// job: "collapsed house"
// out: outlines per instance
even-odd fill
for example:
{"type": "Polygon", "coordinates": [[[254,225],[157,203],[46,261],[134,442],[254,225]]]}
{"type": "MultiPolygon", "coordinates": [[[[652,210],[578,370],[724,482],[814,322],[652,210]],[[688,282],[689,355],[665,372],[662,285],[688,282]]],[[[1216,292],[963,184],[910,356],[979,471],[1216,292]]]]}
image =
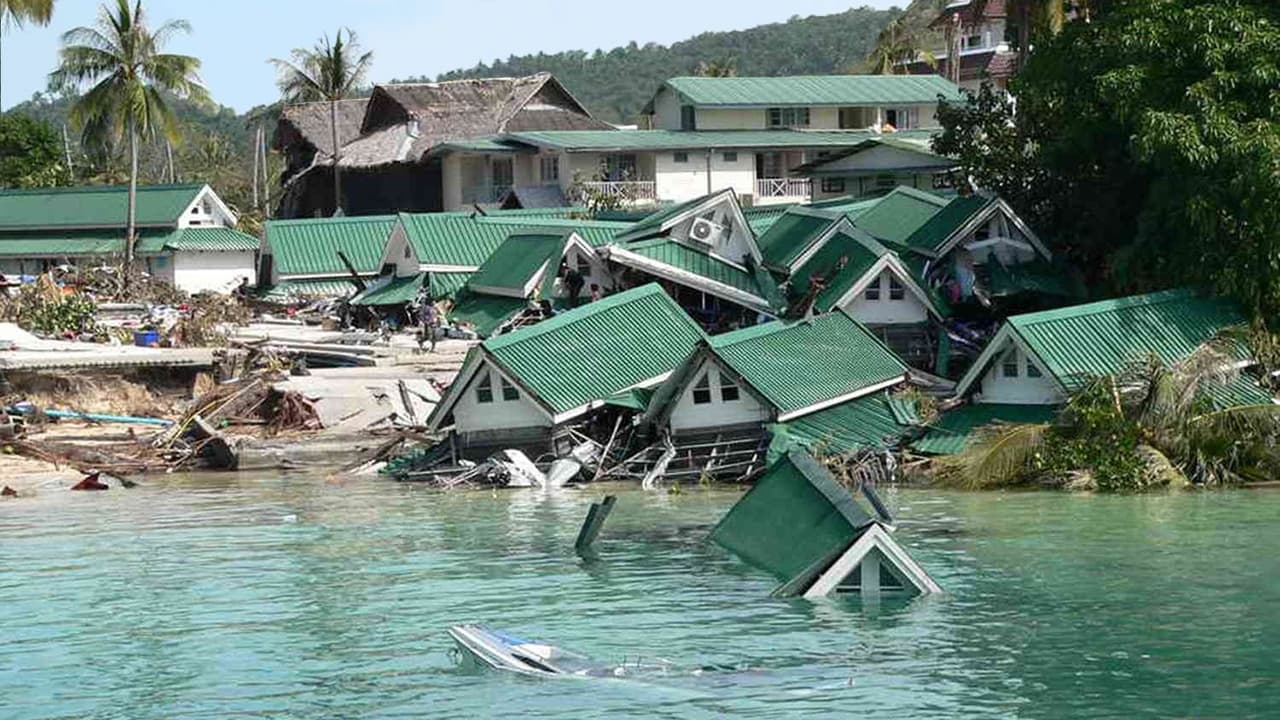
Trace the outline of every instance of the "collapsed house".
{"type": "Polygon", "coordinates": [[[812,599],[826,596],[858,594],[865,598],[884,594],[910,596],[940,592],[939,586],[890,535],[891,519],[872,497],[873,512],[865,511],[853,495],[807,452],[794,449],[780,457],[720,521],[711,534],[711,540],[782,581],[772,594],[778,597],[800,596],[812,599]]]}
{"type": "Polygon", "coordinates": [[[668,453],[667,476],[708,476],[726,480],[752,476],[765,465],[770,437],[775,438],[779,448],[800,445],[837,455],[891,447],[915,428],[909,421],[899,423],[889,406],[892,391],[906,387],[908,368],[862,325],[841,310],[829,314],[792,322],[777,321],[702,339],[692,354],[654,394],[642,419],[662,436],[651,454],[668,453]]]}
{"type": "MultiPolygon", "coordinates": [[[[252,284],[256,276],[258,239],[235,230],[236,216],[207,184],[138,186],[135,211],[136,241],[133,252],[147,273],[185,292],[230,292],[246,279],[252,284]]],[[[125,258],[129,193],[127,186],[101,186],[0,191],[0,274],[31,277],[63,264],[112,264],[125,258]]]]}
{"type": "Polygon", "coordinates": [[[338,109],[338,161],[343,198],[334,203],[332,129],[327,103],[285,108],[272,143],[287,159],[277,217],[294,218],[333,215],[339,206],[346,215],[390,214],[403,211],[432,212],[500,202],[514,184],[533,184],[525,174],[535,168],[532,162],[514,163],[512,149],[496,145],[487,139],[502,133],[541,130],[613,130],[612,126],[597,120],[549,73],[542,73],[518,78],[487,78],[444,82],[377,85],[369,99],[344,101],[338,109]]]}
{"type": "Polygon", "coordinates": [[[348,298],[360,290],[362,284],[354,279],[369,280],[378,274],[388,235],[395,221],[395,216],[367,216],[268,221],[264,228],[259,274],[259,290],[263,299],[283,304],[320,299],[348,298]]]}
{"type": "MultiPolygon", "coordinates": [[[[944,414],[913,447],[922,454],[950,454],[963,451],[975,431],[996,422],[1049,422],[1071,395],[1099,376],[1117,373],[1153,354],[1169,365],[1181,361],[1226,329],[1246,322],[1246,316],[1231,301],[1203,296],[1185,288],[1012,316],[1003,325],[957,385],[955,395],[964,404],[944,414]]],[[[1272,397],[1244,372],[1229,387],[1221,388],[1216,399],[1227,406],[1271,403],[1272,397]]]]}
{"type": "Polygon", "coordinates": [[[445,443],[450,459],[483,459],[497,450],[517,447],[533,458],[566,454],[574,443],[574,428],[593,422],[595,412],[607,407],[628,413],[632,412],[606,402],[616,394],[652,388],[662,382],[704,336],[696,324],[656,285],[648,285],[570,310],[537,324],[489,339],[471,349],[459,374],[426,423],[431,431],[451,430],[445,443]]]}

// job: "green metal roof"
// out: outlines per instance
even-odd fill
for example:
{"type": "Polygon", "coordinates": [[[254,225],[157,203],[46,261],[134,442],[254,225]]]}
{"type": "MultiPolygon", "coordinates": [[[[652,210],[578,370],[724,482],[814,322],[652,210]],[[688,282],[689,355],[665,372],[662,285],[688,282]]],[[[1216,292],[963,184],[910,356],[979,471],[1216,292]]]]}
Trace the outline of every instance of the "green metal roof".
{"type": "Polygon", "coordinates": [[[903,376],[908,369],[885,345],[858,322],[843,312],[839,311],[794,322],[775,321],[711,337],[706,341],[717,357],[742,378],[782,414],[800,411],[903,376]]]}
{"type": "Polygon", "coordinates": [[[881,134],[866,139],[854,146],[835,151],[798,166],[795,170],[798,174],[814,176],[841,176],[882,174],[884,170],[873,165],[856,170],[827,167],[832,164],[860,153],[880,147],[888,147],[911,153],[920,157],[912,167],[916,172],[932,169],[942,170],[953,167],[956,163],[954,159],[939,155],[932,150],[932,143],[939,131],[935,129],[925,130],[912,130],[881,134]]]}
{"type": "Polygon", "coordinates": [[[657,284],[649,284],[562,313],[540,323],[485,341],[481,346],[525,388],[558,414],[608,397],[621,390],[665,374],[684,361],[704,333],[657,284]]]}
{"type": "Polygon", "coordinates": [[[377,306],[398,305],[408,303],[415,299],[427,277],[427,273],[420,273],[416,275],[400,278],[392,278],[384,284],[368,288],[351,299],[351,305],[370,306],[377,306]]]}
{"type": "Polygon", "coordinates": [[[451,212],[447,213],[402,213],[400,217],[409,239],[421,263],[432,265],[446,265],[477,268],[514,232],[563,229],[576,231],[589,245],[596,247],[610,242],[615,234],[628,227],[630,223],[515,214],[481,215],[451,212]]]}
{"type": "Polygon", "coordinates": [[[962,452],[968,445],[976,431],[996,423],[1007,423],[1016,424],[1033,423],[1037,424],[1053,422],[1058,410],[1057,406],[978,403],[961,405],[940,415],[928,428],[924,435],[910,444],[911,448],[923,454],[934,455],[948,455],[962,452]]]}
{"type": "Polygon", "coordinates": [[[963,95],[958,86],[937,75],[821,75],[817,76],[749,77],[676,77],[666,81],[665,86],[680,94],[688,102],[695,105],[739,107],[754,106],[852,106],[936,103],[940,98],[951,101],[963,100],[963,95]]]}
{"type": "Polygon", "coordinates": [[[661,231],[662,225],[671,219],[690,209],[698,206],[719,195],[729,195],[725,191],[721,190],[686,201],[662,207],[640,220],[629,225],[624,231],[617,234],[617,238],[622,241],[642,238],[661,231]]]}
{"type": "MultiPolygon", "coordinates": [[[[0,231],[18,230],[84,228],[124,228],[127,224],[128,186],[89,186],[82,187],[17,190],[0,190],[0,231]]],[[[137,187],[135,217],[137,226],[176,226],[180,217],[206,186],[201,184],[141,186],[137,187]]]]}
{"type": "Polygon", "coordinates": [[[1166,363],[1175,363],[1186,357],[1225,328],[1246,322],[1245,316],[1236,305],[1224,299],[1204,297],[1184,289],[1135,296],[1010,317],[1007,324],[1042,363],[1043,367],[1069,389],[1078,386],[1089,378],[1118,372],[1152,352],[1166,363]]]}
{"type": "Polygon", "coordinates": [[[471,278],[467,286],[479,292],[495,289],[513,291],[523,297],[526,284],[539,272],[550,265],[544,278],[554,279],[571,231],[554,233],[527,231],[516,231],[509,235],[504,241],[485,261],[471,278]]]}
{"type": "Polygon", "coordinates": [[[839,220],[840,214],[800,207],[793,207],[784,212],[756,241],[767,267],[785,270],[826,231],[839,220]]]}
{"type": "Polygon", "coordinates": [[[792,580],[803,573],[820,572],[826,568],[813,568],[824,559],[834,560],[834,555],[846,549],[874,520],[823,466],[802,450],[793,450],[780,457],[718,523],[710,535],[711,540],[738,555],[744,560],[784,581],[792,580]]]}
{"type": "Polygon", "coordinates": [[[177,230],[166,236],[142,237],[138,244],[138,252],[145,252],[165,250],[208,252],[234,252],[257,251],[260,247],[260,239],[227,227],[191,227],[177,230]]]}
{"type": "Polygon", "coordinates": [[[606,404],[635,411],[642,412],[646,409],[655,394],[655,390],[651,388],[630,388],[613,394],[605,400],[606,404]]]}
{"type": "MultiPolygon", "coordinates": [[[[86,231],[68,230],[54,231],[0,232],[0,257],[35,258],[123,255],[125,251],[124,229],[118,231],[86,231]]],[[[139,233],[135,251],[140,254],[158,254],[170,251],[224,252],[239,251],[256,251],[261,243],[255,238],[230,228],[218,227],[201,227],[175,230],[165,229],[142,229],[139,233]]]]}
{"type": "Polygon", "coordinates": [[[954,197],[943,207],[929,218],[906,239],[906,244],[909,248],[930,255],[936,255],[949,238],[979,213],[995,202],[994,198],[989,198],[974,194],[954,197]]]}
{"type": "Polygon", "coordinates": [[[815,306],[821,311],[829,310],[886,254],[891,252],[864,232],[855,228],[850,232],[842,231],[837,233],[791,276],[791,295],[798,298],[808,294],[810,281],[816,276],[821,277],[825,286],[815,299],[815,306]]]}
{"type": "Polygon", "coordinates": [[[276,273],[283,275],[344,275],[348,271],[336,253],[341,250],[361,274],[372,274],[378,272],[383,252],[396,216],[371,216],[267,221],[265,228],[266,245],[272,255],[276,273]]]}
{"type": "Polygon", "coordinates": [[[661,237],[617,246],[621,249],[735,289],[759,298],[765,305],[772,307],[779,305],[779,295],[776,284],[766,272],[754,272],[727,262],[713,255],[666,237],[661,237]]]}
{"type": "Polygon", "coordinates": [[[114,234],[90,233],[46,234],[10,233],[0,236],[0,257],[13,258],[50,258],[113,255],[123,255],[125,245],[123,237],[114,234]]]}
{"type": "Polygon", "coordinates": [[[1202,386],[1202,390],[1218,408],[1224,408],[1271,404],[1275,399],[1274,395],[1269,391],[1259,386],[1258,381],[1247,373],[1241,372],[1236,377],[1225,383],[1208,383],[1202,386]]]}
{"type": "Polygon", "coordinates": [[[287,280],[268,286],[259,286],[258,296],[265,300],[280,303],[317,298],[349,297],[357,291],[350,279],[316,279],[314,280],[287,280]]]}
{"type": "Polygon", "coordinates": [[[800,446],[824,455],[843,455],[869,450],[879,450],[896,446],[908,435],[916,431],[915,423],[903,421],[894,410],[894,400],[888,392],[872,394],[812,413],[791,421],[770,426],[771,435],[770,457],[774,457],[794,447],[800,446]]]}
{"type": "Polygon", "coordinates": [[[506,139],[539,147],[575,152],[654,151],[776,148],[849,147],[864,142],[872,131],[842,130],[799,130],[775,129],[771,130],[698,130],[690,131],[668,130],[602,130],[528,131],[509,134],[506,139]]]}
{"type": "Polygon", "coordinates": [[[441,272],[431,271],[429,275],[429,281],[432,297],[438,300],[456,297],[457,293],[468,281],[472,274],[468,272],[441,272]]]}
{"type": "Polygon", "coordinates": [[[853,221],[857,227],[869,233],[879,241],[905,247],[913,233],[948,204],[947,199],[934,194],[904,186],[898,186],[894,190],[878,200],[873,206],[860,213],[853,221]]]}
{"type": "MultiPolygon", "coordinates": [[[[612,220],[598,220],[567,217],[540,216],[533,213],[522,215],[504,213],[500,215],[490,215],[478,220],[485,225],[503,225],[523,231],[540,231],[544,232],[562,230],[576,232],[589,246],[598,247],[607,244],[612,241],[615,235],[631,226],[631,222],[612,220]]],[[[521,211],[511,211],[517,213],[521,211]]]]}
{"type": "Polygon", "coordinates": [[[469,324],[481,339],[489,337],[503,325],[527,307],[528,301],[523,298],[516,298],[478,294],[464,289],[457,292],[457,302],[447,314],[451,322],[469,324]]]}
{"type": "Polygon", "coordinates": [[[1051,262],[1039,259],[1032,262],[1005,266],[996,259],[985,264],[987,279],[985,284],[992,297],[1004,297],[1025,293],[1053,296],[1077,300],[1085,298],[1087,291],[1083,284],[1071,269],[1057,262],[1051,262]]]}

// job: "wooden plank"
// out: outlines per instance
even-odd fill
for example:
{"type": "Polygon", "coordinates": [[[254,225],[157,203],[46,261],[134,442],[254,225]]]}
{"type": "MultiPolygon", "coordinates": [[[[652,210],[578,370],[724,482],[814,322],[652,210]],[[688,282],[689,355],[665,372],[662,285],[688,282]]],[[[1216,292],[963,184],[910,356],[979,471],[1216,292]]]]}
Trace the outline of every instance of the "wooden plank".
{"type": "Polygon", "coordinates": [[[597,537],[605,521],[616,503],[616,496],[608,495],[599,503],[592,503],[575,542],[575,550],[580,554],[589,551],[591,546],[597,537]]]}

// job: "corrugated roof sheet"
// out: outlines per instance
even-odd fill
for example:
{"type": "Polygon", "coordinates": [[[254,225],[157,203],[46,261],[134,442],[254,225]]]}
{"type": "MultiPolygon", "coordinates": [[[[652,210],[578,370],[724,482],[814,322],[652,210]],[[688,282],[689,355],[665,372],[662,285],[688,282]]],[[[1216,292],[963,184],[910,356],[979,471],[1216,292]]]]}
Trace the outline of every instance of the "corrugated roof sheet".
{"type": "MultiPolygon", "coordinates": [[[[18,190],[0,190],[0,231],[63,228],[124,228],[127,223],[128,186],[89,186],[83,187],[18,190]]],[[[136,198],[135,221],[138,226],[176,226],[181,215],[206,186],[200,184],[138,186],[136,198]]]]}
{"type": "Polygon", "coordinates": [[[542,216],[535,214],[503,214],[484,216],[467,213],[401,213],[401,218],[409,239],[422,263],[432,265],[447,265],[479,268],[512,232],[571,229],[575,231],[590,245],[596,247],[610,242],[615,234],[628,227],[629,223],[542,216]]]}
{"type": "Polygon", "coordinates": [[[937,75],[820,75],[815,76],[747,77],[678,77],[668,80],[664,85],[680,94],[690,103],[703,106],[848,106],[935,103],[940,99],[959,102],[963,96],[958,86],[937,75]]]}
{"type": "Polygon", "coordinates": [[[1190,290],[1173,290],[1009,317],[1007,323],[1045,365],[1045,369],[1070,390],[1091,378],[1121,371],[1131,363],[1153,353],[1166,363],[1175,363],[1186,357],[1225,328],[1246,322],[1245,316],[1236,305],[1224,299],[1203,297],[1190,290]]]}
{"type": "Polygon", "coordinates": [[[360,273],[377,273],[395,216],[377,216],[283,220],[267,221],[265,228],[266,244],[277,272],[282,275],[338,275],[348,272],[336,253],[341,250],[360,273]]]}
{"type": "Polygon", "coordinates": [[[772,289],[761,286],[761,278],[756,274],[727,262],[717,257],[666,237],[630,243],[620,247],[625,250],[672,267],[736,289],[759,298],[767,304],[771,293],[776,293],[776,284],[772,289]]]}
{"type": "Polygon", "coordinates": [[[312,280],[287,280],[268,286],[259,287],[258,295],[265,300],[276,302],[286,302],[310,299],[348,297],[355,293],[356,289],[350,280],[338,279],[316,279],[312,280]]]}
{"type": "Polygon", "coordinates": [[[707,342],[717,356],[782,413],[799,411],[905,375],[907,368],[889,349],[856,320],[838,311],[804,320],[791,322],[776,321],[710,337],[707,342]]]}
{"type": "Polygon", "coordinates": [[[909,445],[919,453],[931,455],[948,455],[962,452],[968,445],[976,431],[996,423],[1051,423],[1057,414],[1057,406],[979,403],[961,405],[940,415],[928,428],[923,436],[909,445]]]}
{"type": "Polygon", "coordinates": [[[894,447],[916,430],[915,424],[899,419],[892,406],[894,400],[887,392],[872,394],[812,413],[792,421],[771,426],[772,439],[769,456],[774,457],[796,446],[800,446],[825,455],[840,455],[894,447]]]}
{"type": "Polygon", "coordinates": [[[122,255],[124,251],[124,241],[122,237],[96,233],[78,234],[44,235],[16,234],[0,235],[0,257],[19,258],[49,258],[106,255],[122,255]]]}
{"type": "Polygon", "coordinates": [[[427,276],[426,272],[412,276],[392,279],[384,284],[368,288],[351,299],[351,305],[374,306],[400,305],[411,302],[416,298],[427,276]]]}
{"type": "Polygon", "coordinates": [[[954,197],[943,207],[931,216],[906,239],[906,245],[912,249],[931,255],[936,255],[940,247],[976,215],[995,202],[995,199],[976,195],[954,197]]]}
{"type": "MultiPolygon", "coordinates": [[[[0,233],[0,257],[70,257],[123,255],[125,251],[124,229],[117,232],[108,230],[90,231],[63,230],[59,231],[0,233]]],[[[223,252],[257,251],[260,244],[258,239],[230,228],[220,227],[199,227],[175,230],[165,229],[144,229],[139,232],[135,250],[138,254],[158,254],[170,251],[223,252]]]]}
{"type": "Polygon", "coordinates": [[[879,241],[905,247],[911,235],[937,213],[948,203],[947,199],[934,194],[904,186],[898,186],[893,191],[881,198],[871,207],[861,212],[853,221],[857,227],[869,233],[879,241]]]}
{"type": "Polygon", "coordinates": [[[791,293],[793,297],[802,297],[808,293],[810,283],[815,276],[822,278],[824,288],[815,299],[815,305],[821,311],[829,310],[886,254],[891,252],[864,232],[855,228],[850,232],[840,231],[791,276],[791,293]]]}
{"type": "Polygon", "coordinates": [[[840,215],[836,213],[799,207],[793,207],[785,211],[757,240],[765,265],[772,268],[785,269],[835,223],[839,221],[840,215]]]}
{"type": "Polygon", "coordinates": [[[176,230],[165,242],[165,249],[210,252],[227,252],[256,251],[261,245],[258,238],[227,227],[192,227],[176,230]]]}
{"type": "Polygon", "coordinates": [[[431,271],[429,275],[430,290],[433,298],[438,299],[453,298],[471,277],[472,273],[466,272],[439,272],[431,271]]]}
{"type": "Polygon", "coordinates": [[[720,190],[690,200],[661,207],[643,218],[629,225],[624,232],[618,233],[618,240],[625,240],[642,238],[647,235],[661,231],[662,225],[671,219],[717,196],[722,195],[729,197],[731,193],[720,190]]]}
{"type": "Polygon", "coordinates": [[[666,374],[686,358],[704,333],[657,284],[648,284],[563,313],[535,325],[485,341],[481,346],[524,386],[558,414],[609,397],[618,391],[666,374]]]}
{"type": "Polygon", "coordinates": [[[573,131],[533,131],[513,133],[505,137],[509,140],[535,146],[573,152],[640,151],[729,149],[834,147],[851,147],[864,141],[873,133],[861,130],[776,130],[699,130],[689,131],[667,130],[573,131]]]}
{"type": "Polygon", "coordinates": [[[456,305],[447,313],[450,321],[456,324],[461,323],[470,325],[480,338],[490,337],[503,325],[527,307],[528,303],[527,299],[477,294],[464,289],[458,292],[456,305]]]}
{"type": "Polygon", "coordinates": [[[534,275],[548,266],[547,271],[553,279],[571,231],[552,233],[517,231],[510,234],[503,242],[485,261],[469,281],[469,287],[478,291],[497,288],[516,292],[523,295],[523,290],[534,275]]]}

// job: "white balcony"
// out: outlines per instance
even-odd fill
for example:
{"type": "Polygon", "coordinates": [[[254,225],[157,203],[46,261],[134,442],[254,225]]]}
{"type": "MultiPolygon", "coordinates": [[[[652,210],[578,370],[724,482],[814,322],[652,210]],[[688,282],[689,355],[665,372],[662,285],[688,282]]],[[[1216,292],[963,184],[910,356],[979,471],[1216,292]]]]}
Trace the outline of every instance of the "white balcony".
{"type": "Polygon", "coordinates": [[[809,200],[812,194],[812,181],[808,178],[759,178],[756,182],[756,194],[755,198],[757,203],[805,201],[809,200]]]}
{"type": "Polygon", "coordinates": [[[580,183],[583,191],[597,195],[613,197],[618,197],[629,203],[646,202],[653,202],[657,200],[655,180],[630,180],[628,181],[587,181],[580,183]]]}

